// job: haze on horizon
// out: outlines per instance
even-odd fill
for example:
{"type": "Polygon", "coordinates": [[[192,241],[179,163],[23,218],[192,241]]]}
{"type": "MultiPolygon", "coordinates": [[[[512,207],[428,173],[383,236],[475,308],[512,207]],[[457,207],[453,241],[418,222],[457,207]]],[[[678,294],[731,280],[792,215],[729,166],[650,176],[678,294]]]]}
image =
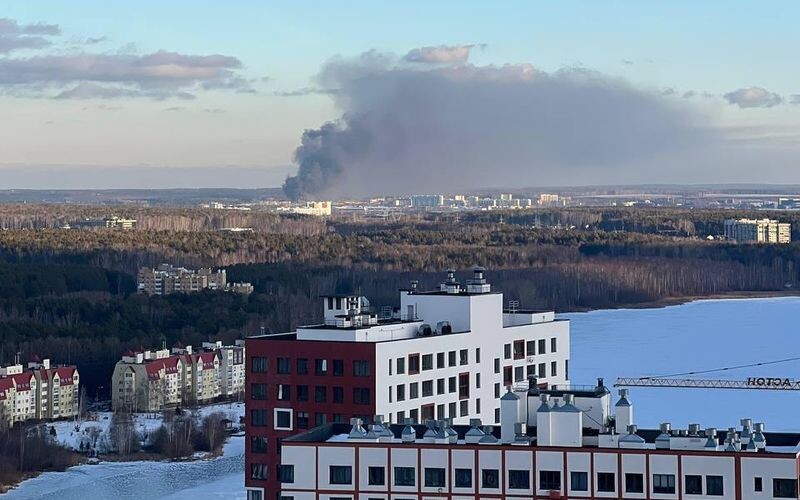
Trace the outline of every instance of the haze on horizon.
{"type": "Polygon", "coordinates": [[[790,71],[799,36],[794,25],[800,6],[793,2],[615,2],[611,4],[511,2],[501,6],[473,6],[455,2],[387,4],[292,2],[267,4],[251,1],[230,6],[192,2],[81,2],[80,8],[52,0],[31,2],[11,1],[0,7],[0,143],[0,188],[272,187],[286,182],[287,194],[305,198],[544,185],[800,183],[800,86],[790,71]]]}

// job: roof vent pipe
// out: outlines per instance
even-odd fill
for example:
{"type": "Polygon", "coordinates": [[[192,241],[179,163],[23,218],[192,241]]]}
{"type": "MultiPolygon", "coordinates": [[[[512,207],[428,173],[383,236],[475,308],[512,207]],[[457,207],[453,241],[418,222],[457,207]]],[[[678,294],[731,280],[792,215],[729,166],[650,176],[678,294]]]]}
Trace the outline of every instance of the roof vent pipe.
{"type": "Polygon", "coordinates": [[[348,437],[352,439],[361,439],[366,437],[366,433],[362,425],[363,421],[359,418],[351,418],[350,421],[351,426],[351,430],[348,437]]]}
{"type": "Polygon", "coordinates": [[[416,432],[413,426],[413,419],[409,418],[405,418],[405,426],[401,434],[401,439],[403,443],[414,443],[416,439],[416,432]]]}
{"type": "Polygon", "coordinates": [[[482,424],[480,419],[470,419],[470,424],[471,428],[466,432],[465,437],[465,444],[477,444],[484,435],[484,431],[478,427],[482,424]]]}
{"type": "Polygon", "coordinates": [[[655,445],[656,449],[670,449],[670,441],[671,437],[670,433],[671,429],[671,423],[663,423],[659,425],[661,433],[660,433],[655,440],[655,445]]]}
{"type": "Polygon", "coordinates": [[[764,428],[764,423],[754,423],[754,431],[752,439],[755,443],[756,449],[764,449],[766,446],[766,439],[764,433],[763,434],[764,428]]]}
{"type": "Polygon", "coordinates": [[[704,447],[707,449],[712,449],[716,450],[718,445],[717,434],[717,428],[707,428],[705,431],[705,436],[708,438],[704,447]]]}
{"type": "Polygon", "coordinates": [[[689,424],[688,429],[688,435],[694,437],[698,436],[699,434],[700,429],[700,425],[698,424],[689,424]]]}

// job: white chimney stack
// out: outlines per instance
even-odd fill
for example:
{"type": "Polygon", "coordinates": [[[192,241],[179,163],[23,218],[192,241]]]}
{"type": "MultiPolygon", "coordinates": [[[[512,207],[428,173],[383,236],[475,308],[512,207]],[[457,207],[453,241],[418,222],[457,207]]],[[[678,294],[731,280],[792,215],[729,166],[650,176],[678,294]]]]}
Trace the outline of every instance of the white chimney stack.
{"type": "Polygon", "coordinates": [[[615,424],[617,433],[621,434],[627,431],[627,430],[630,425],[634,425],[633,414],[633,406],[628,398],[629,394],[629,389],[620,389],[619,392],[620,399],[615,406],[615,424]]]}
{"type": "Polygon", "coordinates": [[[505,444],[512,443],[515,439],[515,425],[518,421],[519,413],[519,398],[512,390],[511,386],[508,386],[506,394],[501,397],[500,403],[501,425],[501,441],[505,444]]]}

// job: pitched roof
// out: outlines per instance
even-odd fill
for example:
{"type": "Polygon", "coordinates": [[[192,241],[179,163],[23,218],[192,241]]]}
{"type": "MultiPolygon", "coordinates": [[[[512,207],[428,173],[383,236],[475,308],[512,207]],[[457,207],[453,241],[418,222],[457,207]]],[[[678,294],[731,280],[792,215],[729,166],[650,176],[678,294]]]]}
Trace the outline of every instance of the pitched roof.
{"type": "Polygon", "coordinates": [[[31,380],[34,376],[32,372],[24,372],[24,373],[12,375],[10,377],[13,381],[18,391],[26,391],[31,389],[31,380]]]}
{"type": "Polygon", "coordinates": [[[210,351],[208,352],[202,352],[197,355],[198,364],[202,363],[203,368],[214,368],[214,362],[217,357],[217,353],[214,351],[210,351]]]}
{"type": "Polygon", "coordinates": [[[65,367],[60,367],[54,370],[55,373],[57,373],[60,379],[60,386],[73,385],[74,381],[74,376],[76,372],[76,366],[63,366],[65,367]]]}

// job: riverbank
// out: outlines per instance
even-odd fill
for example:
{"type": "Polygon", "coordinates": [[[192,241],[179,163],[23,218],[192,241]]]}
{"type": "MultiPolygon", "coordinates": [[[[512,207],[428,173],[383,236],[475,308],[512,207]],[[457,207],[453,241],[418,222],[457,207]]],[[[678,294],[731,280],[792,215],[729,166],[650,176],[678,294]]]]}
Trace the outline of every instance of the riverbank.
{"type": "Polygon", "coordinates": [[[699,301],[712,300],[741,300],[792,297],[800,297],[800,290],[793,290],[789,291],[750,291],[728,292],[705,295],[669,297],[647,302],[623,303],[609,307],[599,308],[574,308],[558,312],[568,313],[587,312],[608,310],[631,309],[657,309],[699,301]]]}

